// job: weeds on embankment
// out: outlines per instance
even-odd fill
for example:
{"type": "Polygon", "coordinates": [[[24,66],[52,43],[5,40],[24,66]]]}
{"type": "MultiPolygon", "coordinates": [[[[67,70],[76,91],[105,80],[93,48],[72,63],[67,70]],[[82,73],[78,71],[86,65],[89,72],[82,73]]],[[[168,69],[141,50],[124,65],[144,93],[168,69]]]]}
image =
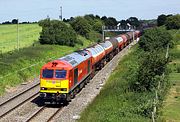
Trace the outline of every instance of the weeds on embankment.
{"type": "Polygon", "coordinates": [[[142,122],[151,120],[147,117],[142,116],[147,113],[146,112],[146,107],[152,106],[152,100],[153,96],[150,92],[146,92],[140,93],[130,90],[130,82],[126,80],[128,74],[130,70],[129,69],[130,67],[133,71],[136,68],[137,64],[137,57],[135,49],[133,49],[130,54],[124,57],[122,61],[121,60],[118,66],[112,74],[109,79],[104,86],[101,92],[100,93],[92,103],[87,107],[83,113],[82,112],[81,119],[78,121],[82,122],[87,121],[87,122],[96,121],[100,122],[109,121],[113,122],[128,121],[138,122],[142,121],[142,122]]]}

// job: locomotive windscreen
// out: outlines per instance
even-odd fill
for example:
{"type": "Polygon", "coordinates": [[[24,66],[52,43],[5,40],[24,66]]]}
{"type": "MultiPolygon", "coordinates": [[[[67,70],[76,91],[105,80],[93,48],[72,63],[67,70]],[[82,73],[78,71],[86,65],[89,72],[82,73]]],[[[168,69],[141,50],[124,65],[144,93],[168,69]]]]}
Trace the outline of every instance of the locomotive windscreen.
{"type": "Polygon", "coordinates": [[[66,70],[56,70],[55,73],[55,77],[58,78],[66,78],[66,70]]]}
{"type": "Polygon", "coordinates": [[[53,78],[53,70],[45,69],[44,69],[42,73],[42,77],[45,78],[53,78]]]}

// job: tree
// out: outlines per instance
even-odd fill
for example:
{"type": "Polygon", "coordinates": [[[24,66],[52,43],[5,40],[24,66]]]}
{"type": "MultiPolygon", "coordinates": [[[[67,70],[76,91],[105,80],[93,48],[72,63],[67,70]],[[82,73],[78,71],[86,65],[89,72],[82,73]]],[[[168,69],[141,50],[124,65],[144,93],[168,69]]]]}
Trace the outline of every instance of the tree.
{"type": "Polygon", "coordinates": [[[88,14],[90,15],[85,15],[84,17],[88,22],[90,25],[94,25],[95,23],[95,16],[92,14],[88,14]]]}
{"type": "Polygon", "coordinates": [[[103,24],[101,20],[96,19],[94,25],[93,26],[93,30],[98,31],[96,32],[102,33],[102,28],[103,24]]]}
{"type": "Polygon", "coordinates": [[[88,14],[83,17],[86,19],[92,18],[90,19],[94,20],[95,18],[96,17],[92,14],[88,14]]]}
{"type": "Polygon", "coordinates": [[[88,33],[89,33],[92,27],[91,26],[85,18],[81,17],[77,17],[70,23],[75,31],[79,34],[85,37],[88,37],[88,33]]]}
{"type": "Polygon", "coordinates": [[[128,23],[133,26],[138,27],[140,26],[140,22],[139,22],[138,18],[134,17],[130,17],[130,18],[126,20],[126,23],[128,23]]]}
{"type": "Polygon", "coordinates": [[[163,15],[158,16],[157,21],[157,25],[160,26],[164,25],[166,21],[167,17],[166,15],[162,14],[163,15]]]}
{"type": "Polygon", "coordinates": [[[126,28],[127,24],[126,20],[122,20],[118,23],[121,23],[121,26],[122,28],[126,28]]]}
{"type": "Polygon", "coordinates": [[[42,26],[42,33],[41,31],[39,40],[41,44],[55,44],[62,45],[75,46],[75,44],[77,41],[77,37],[76,33],[71,26],[69,26],[63,22],[62,21],[46,19],[41,21],[40,20],[39,25],[42,26]]]}
{"type": "Polygon", "coordinates": [[[11,22],[7,21],[6,21],[1,24],[13,24],[11,22]]]}
{"type": "Polygon", "coordinates": [[[12,24],[17,24],[18,23],[18,19],[13,19],[12,22],[12,24]]]}
{"type": "Polygon", "coordinates": [[[104,16],[100,19],[103,21],[107,20],[107,18],[108,17],[104,16]]]}
{"type": "Polygon", "coordinates": [[[117,26],[117,20],[116,19],[112,17],[108,17],[108,18],[104,20],[105,26],[117,26]]]}
{"type": "Polygon", "coordinates": [[[95,18],[97,19],[101,19],[99,15],[96,15],[95,18]]]}
{"type": "Polygon", "coordinates": [[[180,29],[180,14],[176,14],[178,15],[170,16],[168,17],[166,21],[165,25],[167,29],[180,29]]]}
{"type": "Polygon", "coordinates": [[[48,27],[50,27],[51,23],[50,19],[48,17],[47,19],[41,20],[38,22],[39,26],[42,26],[43,28],[48,27]]]}

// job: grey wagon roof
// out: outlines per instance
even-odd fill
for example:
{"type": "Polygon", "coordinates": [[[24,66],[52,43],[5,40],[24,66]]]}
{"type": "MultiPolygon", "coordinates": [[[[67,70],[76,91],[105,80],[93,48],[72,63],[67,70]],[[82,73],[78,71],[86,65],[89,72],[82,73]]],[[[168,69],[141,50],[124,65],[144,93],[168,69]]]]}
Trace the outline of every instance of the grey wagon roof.
{"type": "Polygon", "coordinates": [[[67,62],[73,66],[71,67],[76,67],[76,66],[89,58],[90,58],[90,56],[88,52],[84,50],[80,50],[82,51],[74,52],[72,53],[63,57],[58,59],[58,60],[62,60],[67,62]]]}

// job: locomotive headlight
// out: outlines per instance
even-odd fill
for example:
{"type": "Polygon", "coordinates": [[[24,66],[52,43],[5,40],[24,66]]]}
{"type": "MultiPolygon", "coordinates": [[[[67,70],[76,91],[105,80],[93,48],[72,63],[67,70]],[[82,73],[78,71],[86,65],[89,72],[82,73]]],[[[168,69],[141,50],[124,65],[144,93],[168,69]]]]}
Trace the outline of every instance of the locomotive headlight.
{"type": "Polygon", "coordinates": [[[46,88],[42,87],[41,86],[41,90],[46,90],[46,88]]]}
{"type": "Polygon", "coordinates": [[[67,91],[67,88],[62,88],[59,90],[63,91],[67,91]]]}
{"type": "Polygon", "coordinates": [[[44,90],[44,87],[41,87],[41,90],[44,90]]]}

